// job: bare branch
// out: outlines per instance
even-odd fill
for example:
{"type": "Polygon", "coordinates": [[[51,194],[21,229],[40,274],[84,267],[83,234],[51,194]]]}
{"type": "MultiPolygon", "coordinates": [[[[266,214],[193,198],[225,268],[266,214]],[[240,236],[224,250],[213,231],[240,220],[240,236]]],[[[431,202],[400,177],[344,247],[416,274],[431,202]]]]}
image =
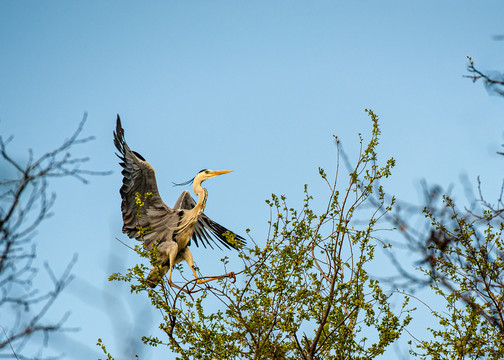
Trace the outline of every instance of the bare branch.
{"type": "Polygon", "coordinates": [[[50,333],[75,330],[63,327],[69,315],[68,311],[57,321],[47,320],[47,313],[62,292],[73,278],[70,273],[77,259],[75,255],[63,273],[57,277],[46,261],[44,266],[53,286],[48,289],[40,289],[36,287],[34,280],[39,270],[33,262],[37,252],[33,240],[36,230],[41,223],[52,215],[51,210],[55,200],[55,194],[48,193],[48,182],[50,178],[71,177],[75,178],[83,183],[87,183],[89,176],[110,174],[111,173],[80,168],[83,164],[89,162],[88,157],[73,158],[70,152],[74,146],[92,141],[93,137],[80,137],[88,114],[84,114],[75,132],[58,147],[38,157],[29,148],[27,158],[23,163],[8,153],[8,146],[13,139],[12,135],[5,140],[0,136],[0,159],[4,160],[1,164],[12,170],[10,177],[0,178],[0,312],[12,314],[9,325],[4,324],[9,339],[0,342],[0,350],[6,349],[8,345],[15,349],[19,359],[34,359],[40,356],[33,357],[23,354],[25,346],[35,333],[41,334],[45,345],[48,341],[50,333]]]}
{"type": "Polygon", "coordinates": [[[497,72],[493,72],[492,74],[484,73],[476,68],[472,59],[468,55],[469,64],[467,70],[473,75],[464,75],[465,78],[471,79],[473,83],[479,80],[479,79],[483,79],[486,88],[489,93],[494,93],[504,97],[504,74],[497,72]]]}

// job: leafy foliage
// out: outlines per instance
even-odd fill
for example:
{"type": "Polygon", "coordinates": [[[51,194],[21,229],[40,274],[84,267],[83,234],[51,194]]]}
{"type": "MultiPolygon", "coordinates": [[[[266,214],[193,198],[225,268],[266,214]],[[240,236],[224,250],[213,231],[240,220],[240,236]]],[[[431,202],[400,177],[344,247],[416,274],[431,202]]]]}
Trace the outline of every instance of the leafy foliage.
{"type": "MultiPolygon", "coordinates": [[[[390,175],[395,160],[391,159],[379,167],[376,150],[380,134],[377,115],[366,109],[373,123],[371,140],[366,145],[360,138],[361,150],[355,165],[349,171],[349,184],[341,190],[338,183],[340,144],[336,137],[338,157],[335,177],[331,182],[323,169],[318,169],[322,179],[328,186],[327,205],[320,209],[313,209],[312,198],[305,184],[303,206],[297,210],[288,206],[286,197],[273,195],[267,202],[271,209],[270,232],[264,245],[255,244],[239,253],[244,266],[233,278],[222,278],[211,283],[196,284],[195,280],[188,280],[182,290],[175,293],[163,284],[156,290],[149,289],[145,280],[146,266],[138,265],[128,270],[127,275],[113,274],[110,279],[130,282],[135,279],[131,286],[131,292],[146,292],[155,308],[164,316],[159,328],[167,335],[167,342],[152,336],[143,337],[144,342],[152,346],[167,345],[183,359],[223,358],[228,359],[370,359],[382,354],[391,343],[397,340],[410,320],[407,298],[397,314],[393,312],[390,302],[390,294],[384,291],[377,280],[371,278],[365,268],[374,260],[376,223],[383,213],[389,211],[394,201],[386,203],[383,190],[376,182],[390,175]],[[366,206],[372,192],[376,192],[379,203],[370,211],[366,206]],[[364,226],[357,216],[361,214],[367,219],[364,226]]],[[[137,252],[157,263],[155,251],[148,252],[136,247],[137,252]]],[[[222,260],[223,269],[227,272],[228,258],[222,260]]]]}
{"type": "Polygon", "coordinates": [[[503,261],[504,242],[502,238],[503,223],[493,224],[495,212],[486,210],[482,217],[469,216],[457,209],[452,199],[444,195],[443,202],[450,215],[449,221],[444,218],[439,219],[434,216],[432,211],[426,208],[424,212],[434,228],[438,238],[443,238],[444,242],[431,242],[428,246],[430,253],[429,267],[425,267],[421,270],[432,280],[430,287],[445,300],[446,308],[444,312],[433,311],[433,315],[439,320],[440,328],[430,329],[434,339],[422,342],[417,346],[424,352],[411,352],[423,358],[442,359],[502,359],[504,355],[504,299],[503,295],[504,283],[502,276],[504,270],[503,261]]]}

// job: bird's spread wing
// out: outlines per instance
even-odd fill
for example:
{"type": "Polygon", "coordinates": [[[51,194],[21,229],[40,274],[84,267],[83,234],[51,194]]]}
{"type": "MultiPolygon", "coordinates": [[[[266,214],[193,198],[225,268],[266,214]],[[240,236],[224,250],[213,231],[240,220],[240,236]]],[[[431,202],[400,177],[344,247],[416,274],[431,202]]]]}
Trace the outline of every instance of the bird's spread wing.
{"type": "MultiPolygon", "coordinates": [[[[246,240],[242,237],[230,231],[221,225],[215,222],[202,213],[197,222],[192,238],[196,246],[199,246],[198,240],[206,248],[207,243],[213,250],[212,242],[220,249],[219,243],[223,245],[227,248],[232,248],[237,249],[244,245],[246,240]],[[235,243],[230,243],[224,234],[228,232],[235,237],[235,243]]],[[[189,210],[195,207],[196,203],[188,191],[184,191],[175,204],[174,210],[182,209],[189,210]]]]}
{"type": "Polygon", "coordinates": [[[175,226],[178,218],[172,209],[164,203],[159,194],[156,181],[154,169],[141,155],[131,150],[125,141],[124,132],[118,115],[116,129],[114,133],[114,143],[119,152],[117,156],[123,161],[119,164],[123,167],[123,184],[120,190],[122,201],[121,207],[124,225],[122,230],[131,238],[135,238],[144,242],[144,247],[149,249],[152,242],[167,239],[175,226]]]}

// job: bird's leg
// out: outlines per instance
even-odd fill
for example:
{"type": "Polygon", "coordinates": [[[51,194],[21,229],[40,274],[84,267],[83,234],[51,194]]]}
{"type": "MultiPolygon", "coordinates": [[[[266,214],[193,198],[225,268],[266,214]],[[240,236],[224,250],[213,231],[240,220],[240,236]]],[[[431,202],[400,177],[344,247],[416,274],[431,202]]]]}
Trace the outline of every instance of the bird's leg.
{"type": "Polygon", "coordinates": [[[169,272],[168,282],[171,287],[176,287],[174,288],[182,289],[182,288],[173,283],[171,279],[172,271],[173,266],[171,262],[169,272]]]}
{"type": "Polygon", "coordinates": [[[192,291],[196,285],[196,283],[199,283],[198,276],[194,267],[194,263],[191,251],[189,251],[191,250],[187,247],[183,250],[182,255],[188,264],[193,273],[196,280],[196,282],[190,291],[192,291]]]}
{"type": "Polygon", "coordinates": [[[177,285],[173,283],[171,279],[173,267],[176,262],[177,251],[176,247],[175,249],[171,249],[168,254],[169,258],[169,267],[168,282],[170,286],[178,289],[183,291],[187,293],[189,293],[188,290],[184,289],[177,285]]]}
{"type": "Polygon", "coordinates": [[[231,273],[219,276],[212,277],[205,279],[200,279],[197,274],[193,266],[191,266],[191,270],[192,270],[195,277],[196,281],[194,285],[191,289],[190,291],[194,290],[196,284],[203,284],[207,282],[220,279],[226,277],[232,277],[234,280],[234,273],[231,273]]]}
{"type": "MultiPolygon", "coordinates": [[[[171,277],[172,267],[170,267],[169,277],[168,278],[168,282],[170,286],[178,289],[186,293],[194,300],[191,294],[192,290],[186,289],[175,284],[171,281],[171,277]]],[[[177,295],[178,297],[178,294],[177,295]]]]}
{"type": "Polygon", "coordinates": [[[202,279],[198,279],[195,281],[199,284],[201,284],[214,280],[216,280],[223,277],[221,276],[217,276],[219,277],[212,277],[207,279],[201,280],[202,279]]]}
{"type": "Polygon", "coordinates": [[[192,261],[190,265],[190,266],[193,273],[195,277],[197,285],[198,284],[202,284],[211,281],[220,279],[226,277],[230,277],[234,279],[235,278],[235,274],[232,272],[224,275],[216,276],[211,277],[207,279],[200,279],[195,270],[192,261]]]}
{"type": "Polygon", "coordinates": [[[202,284],[213,280],[217,280],[226,277],[230,277],[234,279],[234,273],[231,273],[206,279],[200,279],[194,267],[194,263],[193,259],[192,254],[189,249],[190,248],[185,248],[183,254],[184,258],[190,267],[193,273],[196,280],[195,284],[194,285],[190,291],[192,291],[196,285],[197,284],[202,284]]]}
{"type": "Polygon", "coordinates": [[[198,278],[197,278],[196,282],[199,284],[202,284],[207,282],[224,278],[228,277],[229,278],[235,279],[235,275],[234,272],[232,272],[230,273],[218,276],[211,277],[207,279],[202,280],[198,278]]]}
{"type": "Polygon", "coordinates": [[[199,276],[197,274],[193,265],[192,263],[190,266],[190,267],[194,275],[195,279],[197,279],[198,281],[199,276]]]}

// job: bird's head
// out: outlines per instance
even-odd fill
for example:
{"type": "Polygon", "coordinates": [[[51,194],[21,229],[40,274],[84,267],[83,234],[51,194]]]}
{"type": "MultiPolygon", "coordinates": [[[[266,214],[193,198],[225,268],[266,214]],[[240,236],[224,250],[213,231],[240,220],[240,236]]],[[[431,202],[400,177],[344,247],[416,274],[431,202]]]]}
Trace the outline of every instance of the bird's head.
{"type": "Polygon", "coordinates": [[[193,180],[194,184],[200,184],[204,181],[210,178],[224,174],[231,172],[233,170],[222,170],[216,171],[205,169],[203,169],[197,174],[193,180]]]}
{"type": "Polygon", "coordinates": [[[207,169],[203,169],[192,179],[186,182],[178,184],[174,183],[174,185],[178,186],[185,185],[192,183],[195,185],[199,185],[204,181],[210,178],[224,174],[231,172],[233,170],[223,170],[215,171],[207,169]]]}

